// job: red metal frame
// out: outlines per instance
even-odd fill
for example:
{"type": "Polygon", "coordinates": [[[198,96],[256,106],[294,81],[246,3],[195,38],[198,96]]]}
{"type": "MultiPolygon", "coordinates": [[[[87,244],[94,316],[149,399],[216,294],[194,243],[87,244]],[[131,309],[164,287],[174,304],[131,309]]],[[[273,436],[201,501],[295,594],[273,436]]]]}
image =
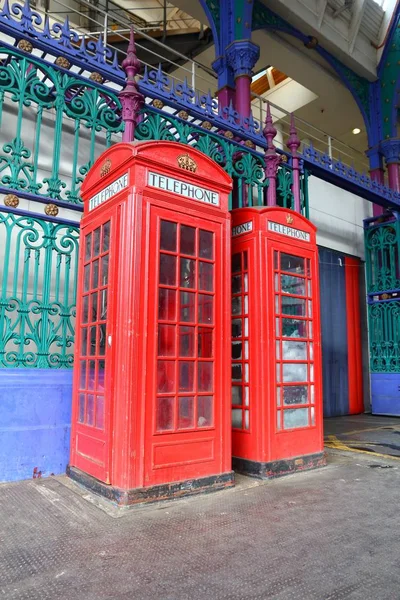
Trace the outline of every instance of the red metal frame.
{"type": "MultiPolygon", "coordinates": [[[[230,217],[227,204],[232,181],[219,166],[200,152],[172,142],[151,142],[140,144],[117,144],[104,153],[89,172],[82,190],[85,206],[82,228],[82,241],[100,225],[111,218],[113,225],[110,248],[113,256],[109,289],[110,304],[106,356],[106,405],[105,426],[102,430],[79,421],[79,373],[77,368],[74,383],[74,404],[71,465],[100,480],[122,489],[134,489],[227,473],[231,470],[231,432],[229,406],[230,370],[229,359],[230,351],[229,318],[226,308],[229,297],[230,217]],[[219,193],[219,205],[202,202],[149,185],[149,171],[219,193]],[[122,178],[130,183],[96,207],[89,211],[90,200],[116,181],[122,178]],[[196,173],[180,168],[178,160],[188,155],[197,165],[196,173]]],[[[86,263],[82,253],[79,273],[76,361],[81,361],[81,343],[86,325],[81,318],[86,293],[83,282],[86,263]]]]}
{"type": "Polygon", "coordinates": [[[248,389],[247,404],[238,401],[237,382],[233,377],[233,411],[249,411],[247,429],[245,419],[242,427],[235,427],[234,413],[232,437],[233,456],[260,463],[279,461],[300,456],[321,453],[323,448],[322,411],[322,392],[318,271],[318,256],[314,226],[302,216],[289,210],[271,207],[238,209],[232,212],[233,237],[232,244],[233,263],[247,252],[248,270],[241,269],[242,291],[238,291],[234,266],[232,270],[233,309],[232,314],[232,347],[233,369],[238,364],[249,364],[248,381],[243,369],[241,386],[248,389]],[[239,314],[234,300],[248,295],[248,334],[240,336],[235,336],[235,321],[239,314]],[[277,231],[269,230],[269,223],[279,225],[283,231],[300,231],[304,239],[296,239],[277,231]],[[244,357],[241,363],[237,357],[240,351],[234,348],[241,343],[244,357]],[[247,291],[244,287],[244,274],[248,278],[247,291]]]}

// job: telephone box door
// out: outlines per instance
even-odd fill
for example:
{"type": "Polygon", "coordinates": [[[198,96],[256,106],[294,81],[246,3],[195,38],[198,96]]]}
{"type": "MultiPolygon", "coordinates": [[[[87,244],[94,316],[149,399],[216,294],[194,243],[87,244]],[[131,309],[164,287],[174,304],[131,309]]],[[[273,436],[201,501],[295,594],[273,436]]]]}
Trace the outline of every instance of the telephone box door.
{"type": "Polygon", "coordinates": [[[313,453],[321,435],[320,427],[315,426],[320,423],[321,398],[319,330],[318,290],[313,289],[317,281],[317,253],[271,240],[269,246],[270,283],[272,287],[274,301],[270,324],[271,334],[271,356],[275,356],[275,363],[272,367],[271,379],[276,384],[276,416],[275,431],[284,435],[278,435],[275,439],[275,450],[279,456],[292,456],[295,447],[300,454],[313,453]]]}
{"type": "Polygon", "coordinates": [[[112,307],[113,299],[109,293],[109,289],[117,289],[114,281],[115,273],[113,240],[117,240],[117,215],[115,211],[109,211],[91,222],[81,233],[81,275],[78,285],[78,296],[77,310],[81,317],[81,325],[76,334],[77,345],[74,389],[77,396],[74,401],[72,452],[72,464],[84,471],[105,482],[109,482],[110,464],[110,449],[112,402],[111,386],[112,370],[111,343],[113,334],[112,307]]]}
{"type": "Polygon", "coordinates": [[[146,485],[185,479],[185,468],[193,474],[193,465],[197,465],[197,476],[214,472],[211,463],[215,463],[215,472],[221,471],[222,429],[226,430],[225,419],[229,418],[228,410],[223,414],[225,404],[218,374],[222,367],[222,342],[216,338],[216,328],[220,329],[220,320],[226,318],[222,310],[218,313],[215,308],[220,304],[219,295],[223,293],[221,281],[222,259],[222,225],[152,205],[150,240],[154,240],[154,261],[149,270],[149,330],[148,363],[153,375],[148,377],[147,398],[154,404],[146,408],[146,441],[145,459],[146,485]]]}

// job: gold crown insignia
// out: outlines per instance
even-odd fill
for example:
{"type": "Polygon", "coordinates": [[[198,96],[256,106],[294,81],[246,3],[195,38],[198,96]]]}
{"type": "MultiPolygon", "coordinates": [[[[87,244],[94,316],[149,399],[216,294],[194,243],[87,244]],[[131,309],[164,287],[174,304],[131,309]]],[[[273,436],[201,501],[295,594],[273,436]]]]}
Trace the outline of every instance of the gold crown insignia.
{"type": "Polygon", "coordinates": [[[289,214],[288,213],[286,217],[286,221],[288,224],[292,224],[294,220],[292,216],[289,214]]]}
{"type": "Polygon", "coordinates": [[[179,156],[178,155],[177,160],[178,164],[180,168],[187,170],[194,173],[197,169],[197,163],[187,154],[183,154],[179,156]]]}
{"type": "Polygon", "coordinates": [[[100,176],[103,177],[109,174],[109,173],[111,169],[111,164],[112,164],[110,159],[107,159],[103,164],[101,167],[100,172],[100,176]]]}

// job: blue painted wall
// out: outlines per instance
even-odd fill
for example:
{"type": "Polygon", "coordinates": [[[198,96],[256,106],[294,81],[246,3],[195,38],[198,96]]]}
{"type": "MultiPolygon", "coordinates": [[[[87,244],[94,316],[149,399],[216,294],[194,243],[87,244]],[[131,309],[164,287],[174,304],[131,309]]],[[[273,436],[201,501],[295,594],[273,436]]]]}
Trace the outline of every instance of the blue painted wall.
{"type": "Polygon", "coordinates": [[[372,414],[383,415],[400,416],[400,373],[371,373],[371,408],[372,414]]]}
{"type": "Polygon", "coordinates": [[[30,369],[0,369],[0,482],[28,479],[39,476],[46,477],[52,474],[60,474],[65,472],[69,459],[72,394],[72,370],[30,369]]]}
{"type": "Polygon", "coordinates": [[[323,381],[323,393],[324,417],[330,417],[349,414],[348,362],[348,360],[345,269],[345,255],[330,249],[319,247],[319,262],[321,313],[322,353],[323,381]]]}

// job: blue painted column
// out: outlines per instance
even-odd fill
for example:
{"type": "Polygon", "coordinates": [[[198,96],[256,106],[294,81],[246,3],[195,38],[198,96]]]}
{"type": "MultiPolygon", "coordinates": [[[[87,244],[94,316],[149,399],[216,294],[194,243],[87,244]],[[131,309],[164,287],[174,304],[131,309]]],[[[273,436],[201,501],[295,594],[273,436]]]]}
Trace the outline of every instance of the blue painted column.
{"type": "Polygon", "coordinates": [[[239,40],[231,43],[226,49],[226,55],[228,63],[232,69],[234,75],[236,92],[235,105],[236,111],[244,117],[249,117],[251,110],[251,80],[254,67],[260,55],[260,47],[249,40],[239,40]]]}
{"type": "Polygon", "coordinates": [[[21,480],[65,473],[69,458],[72,396],[72,369],[10,369],[0,369],[0,482],[21,480]]]}
{"type": "Polygon", "coordinates": [[[228,107],[230,104],[235,105],[235,86],[233,72],[227,61],[225,54],[224,56],[219,56],[212,64],[213,70],[218,74],[218,86],[217,95],[220,108],[228,107]]]}
{"type": "Polygon", "coordinates": [[[388,171],[389,187],[395,191],[400,192],[400,172],[399,168],[400,162],[400,139],[387,139],[381,142],[381,151],[384,156],[388,171]]]}

